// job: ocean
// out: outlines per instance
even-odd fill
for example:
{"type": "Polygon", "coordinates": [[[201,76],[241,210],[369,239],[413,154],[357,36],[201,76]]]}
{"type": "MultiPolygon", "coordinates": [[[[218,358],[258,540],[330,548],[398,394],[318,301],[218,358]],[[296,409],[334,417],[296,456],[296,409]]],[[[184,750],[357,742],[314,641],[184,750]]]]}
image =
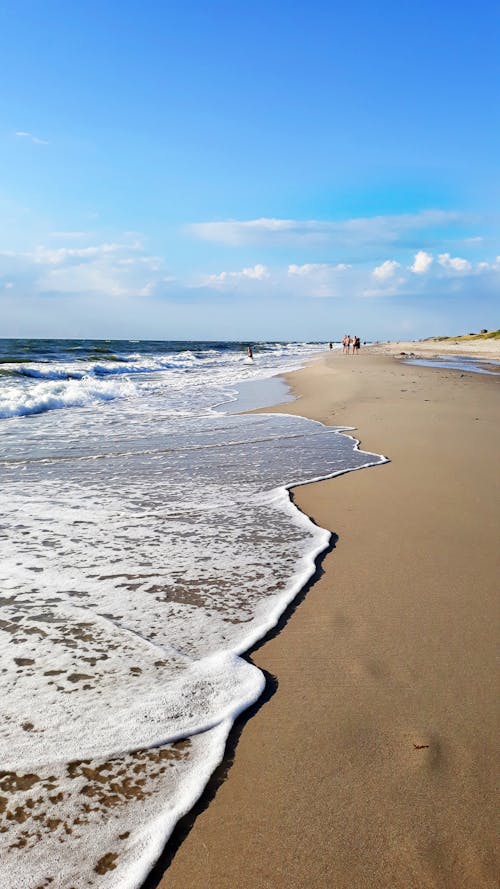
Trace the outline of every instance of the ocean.
{"type": "Polygon", "coordinates": [[[289,414],[242,414],[237,411],[291,397],[276,377],[325,351],[325,343],[257,343],[250,363],[243,343],[46,340],[0,340],[0,488],[2,497],[0,619],[2,719],[0,741],[0,885],[15,889],[139,889],[176,823],[195,803],[224,754],[226,740],[237,715],[258,699],[265,685],[264,675],[242,655],[271,629],[315,570],[315,559],[328,546],[330,534],[303,515],[290,500],[289,487],[383,462],[385,457],[360,451],[346,431],[289,414]]]}

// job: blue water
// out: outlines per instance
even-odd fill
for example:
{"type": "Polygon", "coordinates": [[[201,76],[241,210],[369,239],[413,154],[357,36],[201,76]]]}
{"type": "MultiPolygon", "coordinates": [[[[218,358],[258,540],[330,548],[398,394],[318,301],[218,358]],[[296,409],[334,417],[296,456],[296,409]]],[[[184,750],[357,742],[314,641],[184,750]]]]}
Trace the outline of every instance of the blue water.
{"type": "Polygon", "coordinates": [[[188,410],[190,403],[197,410],[202,402],[211,406],[234,396],[237,383],[264,379],[293,367],[323,347],[313,343],[253,343],[255,359],[253,363],[246,362],[247,344],[234,342],[119,341],[59,340],[0,340],[0,419],[31,415],[59,409],[79,408],[119,399],[130,399],[153,393],[160,394],[174,409],[188,410]]]}

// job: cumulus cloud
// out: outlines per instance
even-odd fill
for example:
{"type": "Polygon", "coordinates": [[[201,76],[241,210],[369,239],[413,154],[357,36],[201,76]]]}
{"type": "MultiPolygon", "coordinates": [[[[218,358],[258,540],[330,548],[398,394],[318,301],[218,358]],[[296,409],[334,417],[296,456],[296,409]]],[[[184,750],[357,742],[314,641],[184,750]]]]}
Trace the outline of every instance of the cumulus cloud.
{"type": "Polygon", "coordinates": [[[238,271],[223,271],[219,273],[203,276],[202,281],[202,286],[210,286],[219,287],[228,284],[246,280],[261,281],[271,277],[268,269],[265,265],[257,264],[251,267],[246,267],[238,271]]]}
{"type": "MultiPolygon", "coordinates": [[[[364,263],[351,264],[343,262],[335,263],[322,262],[290,263],[284,267],[269,267],[259,264],[236,271],[227,271],[203,276],[189,286],[230,292],[244,289],[245,293],[262,293],[261,282],[266,281],[265,293],[271,297],[350,299],[358,297],[387,298],[405,294],[424,295],[428,292],[431,280],[433,290],[455,287],[457,276],[455,264],[434,262],[432,255],[421,249],[414,256],[413,264],[404,265],[395,259],[387,259],[375,266],[364,263]]],[[[500,268],[500,261],[469,263],[460,276],[464,281],[467,275],[477,276],[497,273],[500,268]]]]}
{"type": "Polygon", "coordinates": [[[309,276],[324,272],[343,271],[353,268],[350,264],[340,263],[334,265],[326,263],[307,263],[302,265],[292,264],[288,265],[288,276],[309,276]]]}
{"type": "Polygon", "coordinates": [[[18,131],[15,133],[16,137],[27,138],[34,144],[44,145],[48,145],[49,143],[48,141],[40,138],[28,132],[22,131],[18,131]]]}
{"type": "Polygon", "coordinates": [[[39,245],[30,250],[22,252],[4,251],[0,253],[0,259],[5,273],[26,285],[30,280],[32,291],[42,294],[49,293],[73,294],[86,293],[101,293],[115,296],[150,295],[171,280],[165,273],[162,260],[143,251],[138,243],[116,242],[70,247],[51,247],[39,245]]]}
{"type": "Polygon", "coordinates": [[[368,296],[392,295],[399,293],[426,293],[430,280],[433,287],[441,287],[454,286],[453,282],[459,277],[465,278],[496,274],[500,269],[498,258],[492,261],[482,261],[474,263],[467,259],[460,257],[453,257],[448,253],[443,253],[438,256],[435,264],[432,254],[420,249],[415,255],[413,263],[405,268],[411,275],[407,275],[401,264],[394,260],[386,260],[372,270],[371,278],[376,280],[376,287],[368,285],[361,291],[361,295],[368,296]]]}
{"type": "Polygon", "coordinates": [[[266,294],[287,296],[331,297],[341,295],[344,290],[343,282],[352,266],[345,263],[307,263],[305,264],[290,264],[286,267],[269,268],[265,265],[259,264],[236,271],[227,271],[203,276],[193,286],[202,286],[219,290],[240,289],[244,287],[246,292],[252,292],[252,288],[259,288],[262,282],[266,281],[266,294]]]}
{"type": "Polygon", "coordinates": [[[477,271],[481,272],[490,271],[500,271],[500,256],[497,256],[492,262],[482,261],[478,262],[475,267],[477,271]]]}
{"type": "Polygon", "coordinates": [[[307,276],[320,270],[328,268],[327,264],[315,264],[310,263],[301,265],[295,264],[290,264],[288,267],[288,276],[307,276]]]}
{"type": "Polygon", "coordinates": [[[15,295],[84,295],[95,294],[119,298],[175,295],[181,301],[210,300],[210,291],[236,298],[276,299],[293,301],[311,298],[339,299],[349,301],[361,297],[381,299],[407,295],[421,296],[462,292],[474,276],[476,288],[491,289],[497,286],[500,259],[473,261],[442,252],[434,259],[430,252],[420,248],[411,258],[407,251],[390,252],[384,244],[376,254],[378,261],[330,262],[291,262],[278,266],[269,266],[259,263],[217,273],[193,276],[174,281],[167,273],[164,260],[147,252],[137,233],[123,233],[99,242],[91,233],[61,232],[59,240],[53,232],[48,241],[23,251],[0,251],[0,290],[3,300],[15,295]]]}
{"type": "Polygon", "coordinates": [[[419,250],[415,255],[413,264],[409,268],[414,274],[421,275],[429,271],[433,261],[432,255],[423,250],[419,250]]]}
{"type": "Polygon", "coordinates": [[[247,277],[251,279],[262,280],[269,277],[269,273],[266,267],[261,264],[257,264],[257,265],[243,269],[241,274],[243,277],[247,277]]]}
{"type": "Polygon", "coordinates": [[[337,298],[348,294],[356,284],[358,273],[352,271],[352,265],[345,263],[307,263],[305,264],[289,264],[287,271],[288,280],[293,292],[298,295],[322,298],[337,298]]]}
{"type": "Polygon", "coordinates": [[[472,264],[466,259],[459,257],[453,257],[448,253],[443,253],[438,256],[438,261],[441,266],[446,269],[452,270],[455,272],[463,273],[468,272],[472,269],[472,264]]]}
{"type": "Polygon", "coordinates": [[[283,219],[263,217],[251,220],[233,220],[193,223],[187,226],[187,232],[203,240],[232,246],[277,243],[304,246],[309,245],[342,244],[348,246],[376,245],[382,243],[397,243],[407,238],[409,233],[432,228],[447,226],[465,221],[465,215],[454,212],[430,209],[416,213],[354,218],[336,221],[283,219]]]}
{"type": "Polygon", "coordinates": [[[394,260],[386,260],[380,265],[374,268],[372,274],[377,280],[382,282],[392,278],[395,274],[397,269],[400,268],[400,263],[394,260]]]}

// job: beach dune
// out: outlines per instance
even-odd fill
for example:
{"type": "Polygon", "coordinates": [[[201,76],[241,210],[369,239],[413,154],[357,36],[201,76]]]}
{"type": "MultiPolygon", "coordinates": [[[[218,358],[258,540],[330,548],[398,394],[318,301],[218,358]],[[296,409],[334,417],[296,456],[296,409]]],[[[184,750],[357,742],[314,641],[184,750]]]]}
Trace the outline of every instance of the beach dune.
{"type": "Polygon", "coordinates": [[[160,881],[161,889],[277,889],[282,886],[297,889],[477,889],[497,886],[495,787],[496,706],[495,637],[497,629],[498,539],[500,500],[498,465],[500,404],[498,378],[410,365],[363,350],[358,358],[330,355],[288,378],[299,398],[283,409],[336,425],[355,425],[363,447],[389,456],[390,463],[295,490],[296,504],[334,534],[335,546],[322,563],[322,573],[283,628],[251,654],[252,661],[275,678],[276,689],[243,728],[228,775],[207,807],[201,811],[160,881]]]}
{"type": "Polygon", "coordinates": [[[431,358],[438,356],[456,356],[475,357],[485,360],[492,359],[496,361],[500,361],[500,334],[498,331],[490,335],[471,335],[460,337],[433,338],[417,341],[404,341],[380,342],[370,346],[370,354],[400,355],[402,352],[413,353],[416,357],[431,358]]]}

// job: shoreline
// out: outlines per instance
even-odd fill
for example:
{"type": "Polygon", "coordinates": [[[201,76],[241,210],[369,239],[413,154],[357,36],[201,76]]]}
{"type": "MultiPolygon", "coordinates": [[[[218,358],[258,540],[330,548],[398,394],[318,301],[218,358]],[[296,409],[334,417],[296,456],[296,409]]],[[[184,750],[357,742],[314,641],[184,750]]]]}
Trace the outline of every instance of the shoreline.
{"type": "MultiPolygon", "coordinates": [[[[331,632],[325,641],[327,650],[322,652],[326,662],[322,680],[327,676],[333,684],[334,698],[343,696],[339,692],[344,691],[344,710],[340,701],[329,701],[331,725],[338,719],[345,721],[347,715],[355,724],[358,718],[351,702],[345,698],[347,691],[360,695],[359,680],[366,686],[374,683],[377,692],[377,679],[382,686],[387,685],[389,673],[377,660],[377,651],[370,651],[369,643],[360,663],[346,672],[344,661],[356,660],[352,652],[347,651],[332,654],[331,648],[340,632],[339,648],[343,647],[342,637],[348,634],[346,628],[359,622],[360,614],[356,615],[356,603],[349,602],[352,613],[347,622],[334,617],[348,586],[356,585],[356,570],[350,572],[351,559],[365,561],[367,540],[363,535],[363,528],[355,528],[363,516],[357,515],[353,503],[363,503],[363,511],[374,507],[373,496],[387,490],[387,478],[380,482],[381,473],[347,473],[342,482],[342,477],[297,488],[293,492],[293,499],[300,509],[324,527],[331,529],[335,536],[329,552],[325,554],[317,574],[323,575],[314,584],[314,576],[292,607],[293,620],[288,621],[286,631],[280,634],[280,627],[253,650],[252,661],[267,674],[277,675],[281,690],[277,696],[273,694],[273,679],[263,697],[241,721],[247,726],[242,734],[240,725],[235,730],[238,751],[227,779],[219,788],[215,797],[206,809],[206,800],[198,805],[199,815],[195,811],[190,818],[191,824],[183,826],[184,832],[194,823],[183,843],[177,847],[177,853],[160,883],[149,881],[146,885],[174,888],[188,885],[194,887],[223,887],[232,885],[274,887],[280,885],[280,866],[290,870],[290,854],[293,860],[295,871],[287,884],[291,886],[325,886],[333,884],[337,886],[414,886],[487,886],[494,885],[489,876],[482,873],[484,862],[494,847],[487,841],[484,855],[480,854],[480,842],[471,850],[470,836],[457,828],[455,840],[451,843],[454,852],[447,855],[441,848],[440,856],[424,855],[416,845],[405,860],[400,847],[410,846],[413,832],[419,836],[418,819],[409,818],[415,831],[409,829],[395,842],[391,831],[394,827],[393,820],[388,816],[386,795],[379,788],[373,799],[385,804],[386,831],[382,829],[381,818],[372,813],[381,837],[388,833],[393,839],[388,848],[392,850],[383,860],[382,872],[374,866],[373,832],[370,828],[353,830],[352,819],[357,812],[358,821],[367,815],[364,809],[370,809],[356,779],[372,759],[365,744],[358,738],[348,746],[352,748],[349,760],[355,751],[358,765],[348,781],[348,774],[342,781],[342,769],[333,782],[330,775],[330,796],[319,788],[312,811],[322,810],[322,822],[312,818],[314,839],[312,846],[316,853],[310,862],[297,861],[292,839],[301,840],[287,818],[274,817],[269,811],[269,800],[284,801],[286,812],[293,811],[300,820],[311,801],[310,786],[289,775],[285,783],[278,781],[278,794],[276,783],[283,770],[278,764],[287,753],[308,774],[307,759],[303,740],[299,745],[300,755],[292,741],[296,738],[294,710],[305,704],[314,712],[314,698],[318,690],[316,670],[310,678],[307,664],[302,674],[298,677],[297,648],[303,653],[306,648],[310,655],[315,653],[315,644],[310,634],[311,624],[323,636],[323,627],[317,625],[317,617],[314,610],[320,600],[323,615],[331,632]],[[351,819],[345,818],[346,829],[325,829],[324,819],[331,821],[336,798],[349,808],[351,819]],[[346,862],[346,851],[353,839],[363,835],[372,853],[367,856],[360,851],[346,862]],[[470,848],[468,866],[462,865],[460,872],[451,863],[453,857],[463,858],[463,848],[470,848]],[[263,846],[251,839],[264,822],[266,841],[263,846]],[[258,851],[257,859],[263,855],[270,859],[262,872],[263,862],[254,858],[258,851]],[[287,678],[291,683],[287,696],[282,686],[287,678]],[[246,848],[240,846],[247,832],[251,835],[246,839],[246,848]],[[331,496],[337,501],[332,515],[331,496]],[[278,749],[272,741],[279,737],[278,749]],[[367,500],[365,489],[372,489],[367,500]],[[336,852],[332,857],[332,838],[336,852]],[[339,602],[332,601],[332,597],[339,596],[339,602]],[[358,805],[352,802],[353,791],[358,805]],[[482,861],[479,873],[475,866],[482,861]],[[256,785],[259,790],[257,801],[255,791],[256,785]],[[340,665],[337,660],[342,653],[340,665]],[[235,848],[239,842],[240,852],[235,848]],[[338,675],[344,676],[341,683],[338,675]],[[338,537],[336,529],[342,531],[338,537]],[[199,858],[203,850],[203,861],[199,858]]],[[[286,413],[297,413],[335,425],[343,426],[345,421],[360,423],[363,448],[391,455],[392,432],[384,433],[385,442],[379,446],[379,442],[369,437],[380,433],[373,411],[377,412],[386,405],[374,405],[377,400],[387,401],[374,393],[364,395],[364,416],[357,411],[359,419],[353,415],[356,400],[360,401],[360,385],[369,364],[371,380],[374,373],[388,377],[398,375],[414,381],[417,377],[420,385],[439,380],[439,389],[446,378],[446,387],[456,390],[458,385],[464,390],[464,382],[456,372],[403,366],[386,358],[370,355],[371,348],[353,362],[335,353],[288,377],[288,381],[299,394],[298,400],[283,406],[286,413]],[[318,384],[331,381],[331,372],[340,379],[342,391],[333,397],[333,403],[325,404],[325,393],[318,384]],[[368,439],[363,427],[367,426],[368,439]]],[[[443,744],[426,723],[432,724],[432,719],[413,720],[408,716],[405,737],[410,753],[398,760],[401,782],[409,783],[407,755],[413,761],[415,752],[424,760],[422,780],[435,771],[442,772],[443,744]],[[410,737],[414,738],[413,743],[419,750],[411,748],[410,737]]],[[[380,720],[362,701],[369,729],[374,721],[382,722],[384,733],[390,738],[390,719],[382,717],[387,705],[386,699],[379,701],[380,720]]],[[[322,743],[318,740],[316,755],[320,772],[328,771],[328,762],[331,751],[321,732],[322,743]]],[[[477,393],[493,392],[491,380],[469,380],[472,375],[466,374],[469,383],[465,388],[474,388],[473,402],[477,403],[477,393]]],[[[425,832],[428,843],[441,847],[442,830],[437,829],[425,832]]],[[[376,648],[370,635],[373,630],[365,620],[361,622],[372,648],[376,648]]],[[[221,767],[221,773],[226,773],[234,752],[231,748],[221,767]]],[[[346,755],[343,733],[339,733],[337,753],[346,755]]],[[[379,581],[383,580],[389,566],[379,566],[379,581]]],[[[313,730],[314,737],[319,733],[314,724],[303,730],[306,736],[313,730]]],[[[378,732],[372,738],[375,751],[380,748],[378,732]]],[[[415,768],[422,768],[422,764],[411,762],[410,778],[415,768]]],[[[400,677],[396,687],[405,685],[406,676],[400,677]]],[[[310,782],[313,786],[317,783],[314,774],[309,774],[310,782]]],[[[218,778],[214,778],[212,789],[207,792],[213,795],[218,778]]],[[[445,537],[450,537],[445,522],[442,527],[445,537]]],[[[423,398],[420,410],[432,400],[423,398]]],[[[410,524],[407,508],[405,504],[406,524],[410,524]]],[[[370,554],[374,556],[373,543],[369,548],[370,554]]],[[[383,766],[387,768],[387,760],[383,757],[383,766]]],[[[313,743],[309,740],[305,745],[305,749],[313,743]]],[[[268,407],[261,412],[273,412],[268,407]]],[[[305,821],[311,822],[310,812],[305,821]]],[[[436,661],[435,645],[432,654],[436,661]]],[[[491,740],[489,732],[482,731],[491,740]]],[[[383,768],[384,780],[388,779],[383,768]]],[[[471,789],[468,795],[475,797],[471,789]]],[[[370,783],[366,774],[365,783],[370,783]]]]}

